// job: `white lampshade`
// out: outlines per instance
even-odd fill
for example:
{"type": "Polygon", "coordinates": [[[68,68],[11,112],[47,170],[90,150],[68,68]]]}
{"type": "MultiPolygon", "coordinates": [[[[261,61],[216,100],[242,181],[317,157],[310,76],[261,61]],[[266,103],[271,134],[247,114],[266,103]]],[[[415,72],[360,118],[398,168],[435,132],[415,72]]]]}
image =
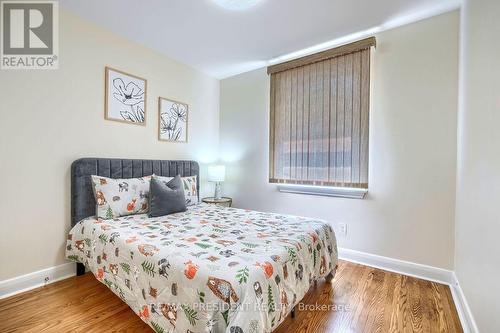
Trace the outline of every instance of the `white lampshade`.
{"type": "Polygon", "coordinates": [[[223,165],[212,165],[208,167],[208,181],[213,182],[223,182],[225,179],[225,166],[223,165]]]}

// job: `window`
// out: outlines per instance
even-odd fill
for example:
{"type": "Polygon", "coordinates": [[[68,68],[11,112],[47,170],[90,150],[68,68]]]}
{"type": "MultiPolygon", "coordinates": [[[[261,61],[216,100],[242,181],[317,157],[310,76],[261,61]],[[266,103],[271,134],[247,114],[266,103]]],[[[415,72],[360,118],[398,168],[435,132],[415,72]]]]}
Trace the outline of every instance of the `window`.
{"type": "Polygon", "coordinates": [[[370,48],[375,45],[375,37],[367,39],[273,66],[267,68],[271,80],[270,113],[270,172],[269,181],[272,183],[344,188],[368,189],[368,150],[370,74],[370,48]]]}

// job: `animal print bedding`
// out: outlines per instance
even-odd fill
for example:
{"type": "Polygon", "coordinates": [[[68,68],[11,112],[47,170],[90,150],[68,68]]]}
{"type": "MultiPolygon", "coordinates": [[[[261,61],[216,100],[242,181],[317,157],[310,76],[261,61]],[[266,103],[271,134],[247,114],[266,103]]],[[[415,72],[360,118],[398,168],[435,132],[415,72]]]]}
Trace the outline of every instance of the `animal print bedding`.
{"type": "Polygon", "coordinates": [[[68,259],[84,263],[94,274],[98,280],[105,284],[157,332],[227,332],[231,333],[270,332],[278,326],[303,297],[314,280],[335,272],[337,261],[337,250],[334,232],[328,224],[319,220],[230,208],[212,205],[202,204],[187,208],[186,212],[151,219],[144,215],[134,215],[108,220],[88,218],[77,223],[68,234],[66,254],[68,259]]]}
{"type": "Polygon", "coordinates": [[[99,218],[106,219],[118,218],[122,216],[147,213],[149,210],[149,189],[151,176],[137,178],[121,179],[115,179],[92,175],[91,178],[93,186],[94,195],[96,202],[96,213],[99,218]]]}

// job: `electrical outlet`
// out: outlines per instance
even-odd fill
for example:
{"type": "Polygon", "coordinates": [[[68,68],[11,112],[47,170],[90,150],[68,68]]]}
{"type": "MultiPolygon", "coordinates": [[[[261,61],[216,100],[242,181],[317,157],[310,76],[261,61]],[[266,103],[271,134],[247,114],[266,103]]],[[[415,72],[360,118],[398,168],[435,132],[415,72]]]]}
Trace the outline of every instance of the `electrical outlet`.
{"type": "Polygon", "coordinates": [[[44,278],[44,283],[47,284],[49,282],[50,278],[48,276],[44,278]]]}
{"type": "Polygon", "coordinates": [[[345,223],[339,223],[338,226],[338,230],[340,235],[345,236],[347,235],[347,224],[345,223]]]}

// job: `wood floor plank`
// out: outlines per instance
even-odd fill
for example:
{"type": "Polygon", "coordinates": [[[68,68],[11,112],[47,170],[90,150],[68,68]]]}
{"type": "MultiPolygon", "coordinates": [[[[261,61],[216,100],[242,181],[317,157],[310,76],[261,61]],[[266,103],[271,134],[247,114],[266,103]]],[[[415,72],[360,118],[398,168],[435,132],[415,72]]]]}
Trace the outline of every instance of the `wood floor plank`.
{"type": "Polygon", "coordinates": [[[338,319],[332,324],[335,332],[351,327],[352,312],[356,310],[357,297],[357,290],[359,289],[359,285],[365,281],[359,278],[365,275],[365,271],[368,267],[356,264],[351,264],[352,266],[348,275],[341,279],[342,277],[338,279],[343,281],[338,284],[335,282],[333,283],[336,293],[339,289],[341,296],[339,300],[335,300],[335,304],[342,308],[338,312],[338,319]]]}
{"type": "Polygon", "coordinates": [[[393,333],[404,332],[404,323],[403,319],[405,315],[405,303],[404,305],[405,300],[404,293],[405,293],[404,286],[404,276],[397,275],[395,281],[395,287],[393,296],[392,301],[392,305],[390,308],[391,314],[388,332],[393,333]]]}
{"type": "MultiPolygon", "coordinates": [[[[307,308],[301,312],[297,305],[295,318],[287,317],[274,333],[302,332],[306,333],[321,332],[380,332],[454,332],[461,333],[462,329],[453,301],[449,287],[444,285],[397,274],[349,262],[340,261],[338,271],[332,284],[321,281],[307,293],[302,301],[302,305],[317,306],[325,305],[325,311],[307,308]]],[[[79,277],[75,277],[5,299],[0,300],[0,332],[153,332],[150,328],[118,297],[89,273],[79,277]]]]}
{"type": "Polygon", "coordinates": [[[377,332],[381,332],[380,328],[381,318],[383,318],[384,307],[385,301],[384,294],[387,287],[384,283],[385,274],[381,271],[373,268],[370,273],[370,282],[368,286],[365,290],[362,301],[363,307],[359,307],[359,310],[356,316],[357,320],[357,326],[363,331],[367,331],[369,330],[377,332]]]}
{"type": "MultiPolygon", "coordinates": [[[[383,316],[381,321],[378,326],[380,326],[380,332],[389,332],[391,324],[393,304],[392,301],[394,297],[396,280],[397,280],[397,275],[392,273],[386,273],[384,279],[384,284],[385,290],[384,297],[385,303],[383,306],[383,316]]],[[[378,331],[378,327],[374,329],[378,331]]]]}
{"type": "Polygon", "coordinates": [[[423,329],[423,320],[421,296],[420,290],[421,292],[419,281],[415,279],[411,279],[408,283],[409,300],[409,304],[411,324],[412,331],[420,333],[424,332],[423,329]]]}

